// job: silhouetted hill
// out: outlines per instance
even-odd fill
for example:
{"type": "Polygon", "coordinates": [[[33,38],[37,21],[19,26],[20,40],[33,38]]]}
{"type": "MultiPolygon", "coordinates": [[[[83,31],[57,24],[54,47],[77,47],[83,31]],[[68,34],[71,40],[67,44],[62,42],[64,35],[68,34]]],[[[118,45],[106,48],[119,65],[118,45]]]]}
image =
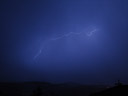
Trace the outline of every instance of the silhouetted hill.
{"type": "Polygon", "coordinates": [[[117,86],[110,88],[107,89],[100,92],[95,93],[89,96],[128,96],[128,85],[120,85],[122,86],[117,86]]]}
{"type": "Polygon", "coordinates": [[[58,84],[53,84],[45,82],[24,82],[20,83],[0,83],[0,93],[5,95],[1,95],[3,96],[34,96],[31,94],[37,94],[39,92],[43,94],[38,96],[87,96],[91,93],[97,92],[102,90],[106,88],[106,86],[100,86],[96,85],[92,86],[88,85],[84,85],[76,83],[68,83],[70,82],[66,83],[58,84]],[[39,89],[41,90],[38,90],[39,89]]]}

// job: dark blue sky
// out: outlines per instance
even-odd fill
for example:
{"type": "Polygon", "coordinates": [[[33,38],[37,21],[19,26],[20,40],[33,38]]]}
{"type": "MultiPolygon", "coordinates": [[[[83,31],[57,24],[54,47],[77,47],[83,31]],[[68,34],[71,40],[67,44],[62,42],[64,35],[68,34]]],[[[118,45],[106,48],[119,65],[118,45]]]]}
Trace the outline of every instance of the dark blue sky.
{"type": "Polygon", "coordinates": [[[101,84],[112,83],[119,79],[123,81],[124,83],[128,83],[128,19],[128,0],[0,0],[0,25],[1,23],[0,32],[0,47],[0,77],[1,75],[0,81],[37,81],[60,82],[78,82],[88,84],[101,84]]]}

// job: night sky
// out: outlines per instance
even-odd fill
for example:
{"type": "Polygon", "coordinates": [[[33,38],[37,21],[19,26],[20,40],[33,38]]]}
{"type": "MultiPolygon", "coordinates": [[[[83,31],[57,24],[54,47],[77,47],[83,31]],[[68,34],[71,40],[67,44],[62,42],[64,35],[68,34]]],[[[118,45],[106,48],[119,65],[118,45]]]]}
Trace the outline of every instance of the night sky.
{"type": "Polygon", "coordinates": [[[55,83],[70,82],[74,82],[88,84],[104,84],[113,83],[119,79],[124,83],[128,85],[128,0],[0,0],[0,81],[42,81],[55,83]]]}

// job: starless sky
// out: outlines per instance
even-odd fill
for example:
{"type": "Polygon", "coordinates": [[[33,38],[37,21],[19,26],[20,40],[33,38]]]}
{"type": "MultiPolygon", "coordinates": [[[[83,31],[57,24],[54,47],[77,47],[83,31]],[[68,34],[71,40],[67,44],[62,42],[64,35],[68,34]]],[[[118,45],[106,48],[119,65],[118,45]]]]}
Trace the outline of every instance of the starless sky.
{"type": "Polygon", "coordinates": [[[89,84],[101,84],[112,83],[119,79],[125,83],[128,83],[128,5],[128,0],[1,0],[0,3],[0,67],[0,81],[38,81],[57,82],[55,83],[64,82],[75,82],[89,84]]]}

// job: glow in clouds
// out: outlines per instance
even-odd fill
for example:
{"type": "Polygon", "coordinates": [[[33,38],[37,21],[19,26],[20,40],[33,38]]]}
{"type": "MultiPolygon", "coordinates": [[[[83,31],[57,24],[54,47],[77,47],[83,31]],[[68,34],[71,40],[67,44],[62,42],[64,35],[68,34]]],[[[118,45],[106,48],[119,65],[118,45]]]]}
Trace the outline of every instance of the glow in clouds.
{"type": "MultiPolygon", "coordinates": [[[[55,40],[53,41],[58,40],[63,38],[67,39],[66,38],[71,36],[74,35],[78,35],[85,34],[85,36],[89,37],[93,35],[94,33],[98,31],[96,28],[92,28],[91,31],[88,31],[84,32],[86,31],[82,32],[70,32],[66,34],[64,34],[59,37],[53,38],[51,38],[47,41],[49,41],[48,44],[49,42],[55,40]]],[[[34,56],[34,60],[41,55],[39,54],[42,54],[43,50],[45,45],[43,44],[38,53],[34,56]]]]}

